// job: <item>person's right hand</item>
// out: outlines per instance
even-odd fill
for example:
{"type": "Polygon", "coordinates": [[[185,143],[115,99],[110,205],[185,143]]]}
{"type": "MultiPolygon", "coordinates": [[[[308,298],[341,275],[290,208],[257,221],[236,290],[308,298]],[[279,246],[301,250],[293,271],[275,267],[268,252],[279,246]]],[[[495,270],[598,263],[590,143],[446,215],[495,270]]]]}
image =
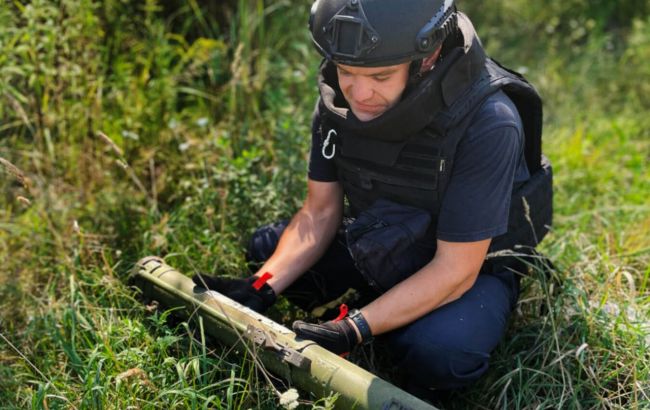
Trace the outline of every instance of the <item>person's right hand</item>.
{"type": "Polygon", "coordinates": [[[277,298],[275,292],[266,282],[263,275],[262,279],[252,276],[246,279],[239,279],[205,275],[199,273],[192,277],[193,282],[198,286],[210,290],[216,291],[260,313],[266,311],[270,306],[274,304],[277,298]]]}
{"type": "Polygon", "coordinates": [[[340,355],[349,353],[359,342],[354,324],[348,317],[341,320],[334,320],[319,324],[309,323],[301,321],[295,321],[292,326],[294,331],[298,337],[308,340],[313,340],[326,349],[332,352],[340,355]]]}

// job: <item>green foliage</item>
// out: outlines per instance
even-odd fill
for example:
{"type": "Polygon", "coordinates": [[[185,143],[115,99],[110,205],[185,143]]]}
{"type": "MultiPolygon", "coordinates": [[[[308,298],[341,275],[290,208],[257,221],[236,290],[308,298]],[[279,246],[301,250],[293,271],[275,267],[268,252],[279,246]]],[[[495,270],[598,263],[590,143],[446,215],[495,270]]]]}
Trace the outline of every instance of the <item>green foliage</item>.
{"type": "Polygon", "coordinates": [[[156,2],[36,2],[0,7],[0,99],[1,132],[0,155],[29,177],[20,181],[12,170],[0,183],[6,191],[0,212],[1,308],[1,356],[0,404],[24,408],[141,408],[274,408],[277,402],[271,386],[261,385],[249,359],[206,348],[184,324],[170,328],[165,319],[147,311],[122,281],[134,260],[148,253],[168,253],[180,256],[178,263],[187,269],[213,270],[216,262],[235,275],[241,273],[241,245],[246,231],[263,218],[291,214],[304,192],[304,156],[295,154],[306,146],[313,95],[305,87],[316,68],[306,64],[309,47],[293,44],[293,34],[284,32],[283,21],[269,19],[279,13],[303,20],[305,10],[283,2],[270,7],[240,2],[227,32],[197,4],[189,1],[169,16],[156,2]],[[203,27],[185,35],[168,27],[203,27]],[[262,41],[269,35],[277,40],[267,47],[262,41]]]}
{"type": "MultiPolygon", "coordinates": [[[[148,254],[163,254],[178,270],[245,274],[243,251],[247,238],[258,224],[290,216],[302,203],[318,58],[311,48],[306,26],[309,1],[153,1],[38,0],[6,2],[0,9],[0,159],[0,262],[0,408],[278,408],[276,389],[260,379],[252,361],[205,343],[199,329],[171,320],[172,314],[144,305],[124,282],[133,262],[148,254]]],[[[490,54],[525,73],[546,100],[545,151],[553,162],[556,179],[555,226],[542,247],[557,266],[555,283],[540,275],[523,281],[524,293],[508,335],[493,357],[491,371],[474,387],[442,404],[447,408],[642,408],[650,406],[650,328],[650,142],[649,101],[650,2],[625,0],[527,2],[491,0],[479,3],[460,0],[460,8],[470,15],[490,54]]],[[[332,408],[336,397],[314,399],[313,408],[332,408]]]]}

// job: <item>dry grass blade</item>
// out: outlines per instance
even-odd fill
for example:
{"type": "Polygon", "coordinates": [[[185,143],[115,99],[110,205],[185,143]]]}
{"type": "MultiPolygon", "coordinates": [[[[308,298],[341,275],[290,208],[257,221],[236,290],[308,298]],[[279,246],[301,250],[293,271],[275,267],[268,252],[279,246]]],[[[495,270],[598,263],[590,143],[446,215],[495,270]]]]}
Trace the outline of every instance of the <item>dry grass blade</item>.
{"type": "MultiPolygon", "coordinates": [[[[0,338],[13,350],[41,377],[59,393],[61,393],[57,386],[53,384],[51,380],[27,357],[7,338],[5,336],[1,331],[0,334],[0,338]]],[[[75,406],[68,402],[72,408],[76,410],[75,406]]],[[[65,401],[69,401],[68,400],[64,398],[65,401]]]]}
{"type": "Polygon", "coordinates": [[[0,166],[6,170],[9,174],[13,176],[22,184],[24,188],[29,190],[30,186],[31,186],[31,182],[20,169],[4,158],[0,157],[0,166]]]}
{"type": "Polygon", "coordinates": [[[111,148],[112,151],[120,157],[123,157],[123,152],[121,148],[109,137],[104,133],[98,130],[97,135],[98,137],[111,148]]]}
{"type": "Polygon", "coordinates": [[[115,159],[117,164],[127,173],[129,177],[132,181],[138,188],[142,192],[149,197],[152,202],[154,202],[154,200],[136,174],[126,161],[124,158],[124,154],[122,149],[109,137],[105,133],[98,131],[96,135],[101,140],[110,147],[114,154],[116,154],[118,158],[115,159]]]}
{"type": "Polygon", "coordinates": [[[123,372],[116,376],[115,381],[118,385],[124,381],[132,383],[138,383],[148,387],[155,388],[154,384],[150,381],[148,376],[146,372],[139,368],[132,368],[123,372]]]}
{"type": "Polygon", "coordinates": [[[11,106],[14,110],[23,123],[29,130],[32,135],[35,133],[34,127],[29,119],[29,117],[18,100],[12,96],[9,92],[5,92],[3,95],[9,102],[11,106]]]}
{"type": "Polygon", "coordinates": [[[16,199],[21,203],[26,206],[30,206],[31,205],[31,201],[25,197],[23,196],[17,196],[16,199]]]}

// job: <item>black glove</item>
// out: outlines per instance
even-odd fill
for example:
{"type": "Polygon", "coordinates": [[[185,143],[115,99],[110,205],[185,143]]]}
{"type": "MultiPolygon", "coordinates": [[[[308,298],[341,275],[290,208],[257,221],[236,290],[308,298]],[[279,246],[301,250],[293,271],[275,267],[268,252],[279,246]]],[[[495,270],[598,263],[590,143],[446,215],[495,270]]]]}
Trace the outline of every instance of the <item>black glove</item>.
{"type": "Polygon", "coordinates": [[[260,282],[258,277],[252,276],[246,279],[237,279],[197,274],[192,277],[192,281],[198,286],[202,288],[206,286],[210,290],[216,291],[260,313],[266,311],[270,306],[274,304],[277,298],[275,292],[265,281],[260,282]]]}
{"type": "Polygon", "coordinates": [[[304,339],[313,340],[326,349],[337,354],[344,354],[350,352],[353,347],[358,344],[358,339],[357,334],[351,320],[347,318],[340,320],[334,320],[319,324],[312,324],[301,321],[295,321],[292,326],[297,336],[304,339]]]}

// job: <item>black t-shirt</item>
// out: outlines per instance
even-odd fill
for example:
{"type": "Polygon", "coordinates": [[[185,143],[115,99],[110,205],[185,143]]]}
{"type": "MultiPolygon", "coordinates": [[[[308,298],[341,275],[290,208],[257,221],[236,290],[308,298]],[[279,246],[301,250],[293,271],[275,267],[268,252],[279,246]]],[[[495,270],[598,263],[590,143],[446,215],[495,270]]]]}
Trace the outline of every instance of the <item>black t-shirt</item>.
{"type": "MultiPolygon", "coordinates": [[[[498,92],[487,99],[476,113],[465,135],[458,145],[449,185],[444,195],[438,220],[437,238],[449,242],[469,242],[487,239],[503,234],[507,231],[510,202],[513,188],[528,179],[529,175],[524,156],[524,139],[522,122],[514,104],[503,92],[498,92]]],[[[322,182],[334,182],[338,180],[335,162],[323,156],[322,142],[316,130],[319,124],[316,117],[312,126],[312,142],[308,175],[310,179],[322,182]]]]}

